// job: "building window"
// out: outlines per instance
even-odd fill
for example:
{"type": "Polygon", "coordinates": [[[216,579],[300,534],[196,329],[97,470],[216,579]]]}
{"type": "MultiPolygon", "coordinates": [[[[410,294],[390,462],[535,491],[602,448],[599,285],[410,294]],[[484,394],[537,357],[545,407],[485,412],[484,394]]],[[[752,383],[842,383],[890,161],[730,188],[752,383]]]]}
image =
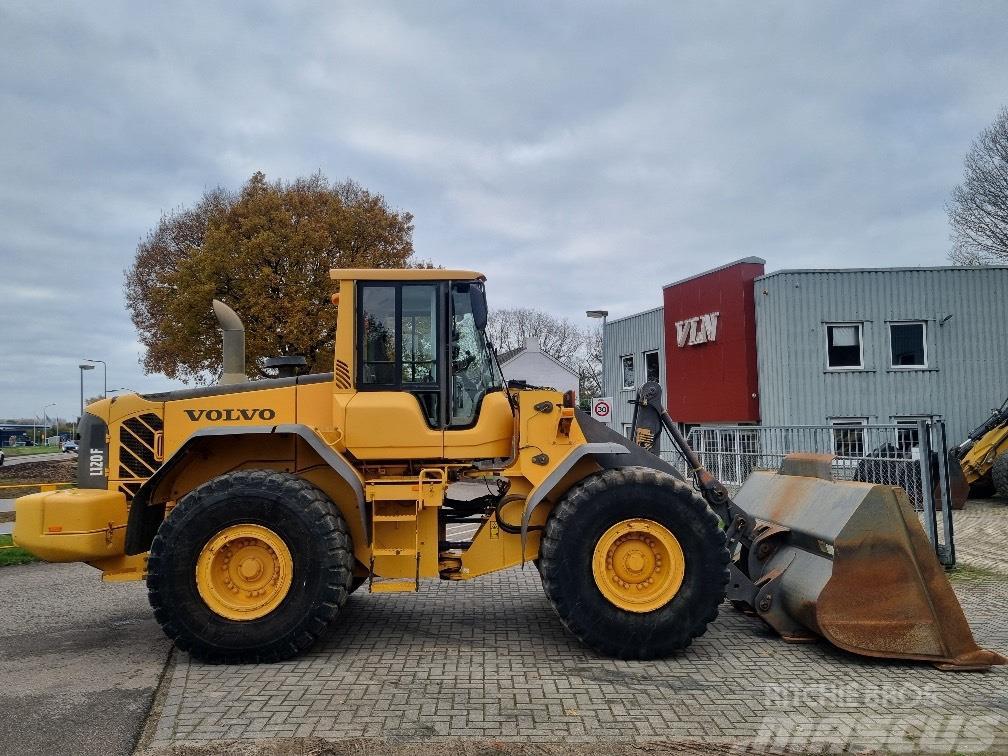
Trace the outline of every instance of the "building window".
{"type": "Polygon", "coordinates": [[[660,364],[658,351],[644,352],[645,372],[645,380],[648,382],[660,382],[660,364]]]}
{"type": "Polygon", "coordinates": [[[863,369],[862,323],[847,323],[845,324],[827,324],[827,364],[830,369],[863,369]]]}
{"type": "Polygon", "coordinates": [[[926,342],[926,324],[921,322],[890,323],[891,367],[896,368],[923,368],[927,366],[926,342]]]}
{"type": "Polygon", "coordinates": [[[623,427],[623,435],[628,439],[632,438],[632,424],[624,423],[622,427],[623,427]]]}
{"type": "Polygon", "coordinates": [[[930,417],[898,417],[894,420],[897,427],[897,447],[901,456],[908,459],[919,459],[919,435],[918,420],[930,420],[930,417]]]}
{"type": "Polygon", "coordinates": [[[860,458],[865,456],[865,427],[867,423],[867,418],[836,418],[831,421],[833,439],[834,453],[839,457],[860,458]]]}
{"type": "Polygon", "coordinates": [[[625,390],[633,390],[635,387],[634,364],[634,358],[632,354],[621,357],[622,371],[622,388],[625,390]]]}

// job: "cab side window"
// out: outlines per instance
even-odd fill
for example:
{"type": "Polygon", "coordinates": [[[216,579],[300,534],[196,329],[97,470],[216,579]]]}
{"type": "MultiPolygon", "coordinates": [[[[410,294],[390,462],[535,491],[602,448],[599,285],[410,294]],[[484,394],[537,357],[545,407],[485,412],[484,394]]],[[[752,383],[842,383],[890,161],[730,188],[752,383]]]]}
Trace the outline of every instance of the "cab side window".
{"type": "Polygon", "coordinates": [[[397,383],[395,366],[396,358],[397,325],[396,320],[396,287],[365,285],[362,289],[362,316],[360,321],[362,330],[362,383],[369,385],[393,386],[397,383]]]}
{"type": "Polygon", "coordinates": [[[404,390],[416,396],[431,427],[441,427],[438,349],[438,305],[440,288],[438,284],[368,283],[359,284],[359,386],[363,389],[404,390]]]}
{"type": "Polygon", "coordinates": [[[449,427],[469,427],[476,422],[481,401],[487,391],[500,383],[496,378],[493,364],[487,345],[484,333],[477,327],[472,308],[470,288],[476,284],[463,283],[453,285],[451,295],[452,316],[451,321],[451,389],[449,427]]]}

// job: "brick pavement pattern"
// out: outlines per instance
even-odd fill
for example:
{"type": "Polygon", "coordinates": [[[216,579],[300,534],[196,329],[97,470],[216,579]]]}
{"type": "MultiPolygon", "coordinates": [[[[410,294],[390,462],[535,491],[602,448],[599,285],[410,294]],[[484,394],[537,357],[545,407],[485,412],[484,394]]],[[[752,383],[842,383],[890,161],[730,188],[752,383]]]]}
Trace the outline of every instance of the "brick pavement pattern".
{"type": "Polygon", "coordinates": [[[1008,500],[1002,498],[970,500],[962,511],[953,511],[953,531],[956,550],[957,563],[989,570],[1008,575],[1008,500]]]}
{"type": "MultiPolygon", "coordinates": [[[[1008,752],[1008,667],[985,673],[943,673],[928,665],[865,660],[823,644],[787,645],[757,621],[725,607],[709,631],[675,659],[630,663],[599,657],[566,634],[544,596],[537,571],[531,566],[461,584],[425,582],[419,594],[385,595],[354,594],[333,630],[309,654],[287,663],[253,666],[208,666],[179,653],[165,685],[163,703],[149,745],[152,753],[225,738],[245,743],[266,738],[381,739],[381,743],[429,743],[442,753],[448,739],[462,743],[629,744],[702,742],[721,747],[748,743],[759,751],[777,747],[819,750],[821,745],[904,750],[1008,752]]],[[[1008,577],[974,572],[953,581],[980,644],[1008,654],[1008,577]]]]}

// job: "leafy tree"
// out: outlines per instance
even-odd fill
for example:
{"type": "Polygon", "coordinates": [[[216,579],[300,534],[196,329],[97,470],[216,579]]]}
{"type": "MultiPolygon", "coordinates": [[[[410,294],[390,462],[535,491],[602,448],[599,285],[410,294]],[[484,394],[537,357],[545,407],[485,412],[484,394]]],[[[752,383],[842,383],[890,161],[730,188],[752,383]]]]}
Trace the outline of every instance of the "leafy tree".
{"type": "Polygon", "coordinates": [[[956,263],[970,265],[1001,263],[1008,262],[1008,107],[1002,109],[991,126],[984,130],[973,143],[965,159],[963,182],[954,188],[947,210],[952,228],[953,248],[949,257],[956,263]]]}
{"type": "Polygon", "coordinates": [[[333,184],[321,173],[289,182],[271,182],[259,171],[237,193],[220,187],[204,193],[196,205],[167,213],[139,244],[134,262],[125,275],[125,297],[145,352],[143,364],[147,373],[157,372],[188,382],[203,383],[221,371],[220,337],[210,304],[213,297],[224,301],[240,315],[246,327],[247,368],[253,377],[267,376],[261,362],[272,356],[304,355],[312,371],[324,372],[332,368],[337,311],[331,303],[330,268],[376,267],[389,268],[414,266],[412,247],[413,215],[390,209],[382,197],[349,180],[333,184]]]}

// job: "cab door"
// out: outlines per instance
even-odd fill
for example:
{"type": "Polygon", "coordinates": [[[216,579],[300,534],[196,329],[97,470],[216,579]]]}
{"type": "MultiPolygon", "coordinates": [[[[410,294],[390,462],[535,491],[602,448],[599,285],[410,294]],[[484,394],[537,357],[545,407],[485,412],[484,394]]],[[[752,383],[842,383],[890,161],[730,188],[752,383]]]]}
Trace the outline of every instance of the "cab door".
{"type": "Polygon", "coordinates": [[[444,362],[442,338],[445,285],[440,282],[408,282],[360,281],[357,285],[357,391],[346,407],[346,446],[354,456],[363,460],[440,460],[444,454],[444,362]]]}
{"type": "Polygon", "coordinates": [[[485,333],[487,310],[482,282],[452,282],[449,295],[448,364],[448,388],[444,455],[446,459],[462,461],[495,458],[505,459],[511,455],[515,428],[514,412],[504,386],[504,380],[492,355],[485,333]]]}

